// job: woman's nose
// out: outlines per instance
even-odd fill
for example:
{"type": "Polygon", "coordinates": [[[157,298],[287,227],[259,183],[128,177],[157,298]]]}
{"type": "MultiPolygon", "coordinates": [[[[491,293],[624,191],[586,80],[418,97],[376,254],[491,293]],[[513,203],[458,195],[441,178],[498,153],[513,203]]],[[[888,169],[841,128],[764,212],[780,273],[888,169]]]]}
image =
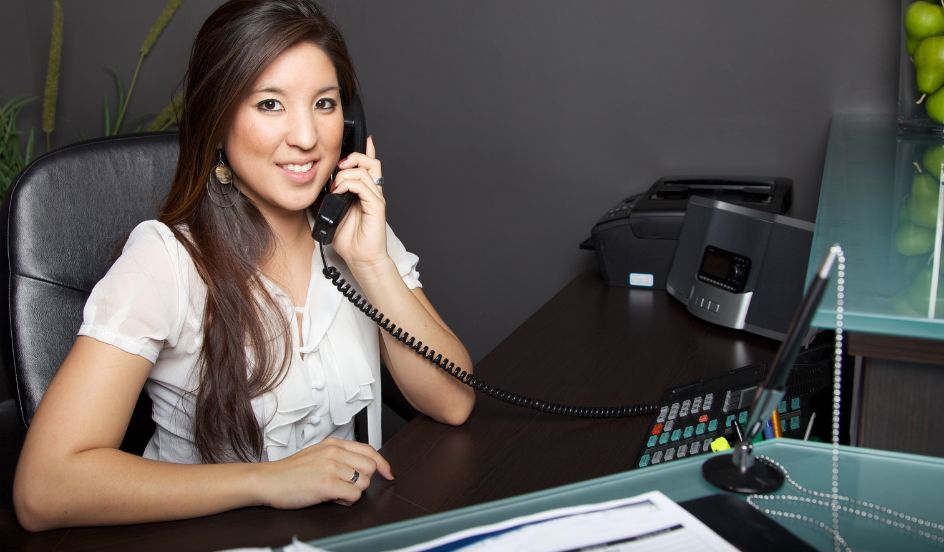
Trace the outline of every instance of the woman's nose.
{"type": "Polygon", "coordinates": [[[298,113],[292,117],[289,130],[287,134],[286,141],[289,145],[307,150],[312,148],[316,145],[318,138],[318,134],[314,119],[313,114],[309,113],[298,113]]]}

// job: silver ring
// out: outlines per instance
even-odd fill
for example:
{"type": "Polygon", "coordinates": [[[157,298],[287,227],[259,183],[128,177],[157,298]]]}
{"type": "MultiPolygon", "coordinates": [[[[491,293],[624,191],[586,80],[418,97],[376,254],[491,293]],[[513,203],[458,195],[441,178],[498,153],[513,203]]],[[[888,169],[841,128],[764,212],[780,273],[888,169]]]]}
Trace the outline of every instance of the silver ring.
{"type": "Polygon", "coordinates": [[[361,473],[355,469],[353,474],[350,479],[350,482],[353,484],[357,482],[361,473]]]}
{"type": "Polygon", "coordinates": [[[384,178],[382,175],[374,180],[374,184],[378,186],[382,186],[384,183],[384,178]]]}

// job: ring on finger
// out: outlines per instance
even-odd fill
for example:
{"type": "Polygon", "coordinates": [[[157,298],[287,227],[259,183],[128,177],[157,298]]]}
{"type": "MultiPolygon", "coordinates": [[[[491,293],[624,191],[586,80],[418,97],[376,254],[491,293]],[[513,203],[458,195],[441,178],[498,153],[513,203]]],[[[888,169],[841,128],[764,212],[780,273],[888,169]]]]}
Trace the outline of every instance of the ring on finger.
{"type": "Polygon", "coordinates": [[[381,176],[373,180],[375,185],[380,186],[382,186],[384,183],[384,178],[385,177],[381,176]]]}
{"type": "Polygon", "coordinates": [[[355,484],[358,480],[360,476],[360,475],[359,471],[355,469],[350,479],[350,483],[355,484]]]}

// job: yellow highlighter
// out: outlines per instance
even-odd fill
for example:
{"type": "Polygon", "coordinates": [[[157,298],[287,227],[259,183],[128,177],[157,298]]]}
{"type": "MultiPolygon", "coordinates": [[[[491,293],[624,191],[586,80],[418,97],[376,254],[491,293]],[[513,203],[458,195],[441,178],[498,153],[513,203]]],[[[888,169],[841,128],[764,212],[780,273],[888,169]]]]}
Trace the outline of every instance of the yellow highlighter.
{"type": "Polygon", "coordinates": [[[718,452],[731,449],[731,447],[729,443],[725,437],[718,437],[711,442],[710,447],[713,452],[718,452]]]}

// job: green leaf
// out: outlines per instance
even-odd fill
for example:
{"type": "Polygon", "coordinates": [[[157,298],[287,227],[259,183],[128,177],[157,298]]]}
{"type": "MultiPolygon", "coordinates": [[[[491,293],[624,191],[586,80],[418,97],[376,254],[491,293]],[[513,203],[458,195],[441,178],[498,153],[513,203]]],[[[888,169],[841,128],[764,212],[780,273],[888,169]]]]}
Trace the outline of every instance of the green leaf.
{"type": "Polygon", "coordinates": [[[182,3],[182,0],[169,0],[157,19],[152,25],[139,51],[142,56],[146,56],[154,45],[160,35],[173,17],[175,13],[182,3]]]}
{"type": "Polygon", "coordinates": [[[28,159],[32,156],[33,140],[33,134],[31,130],[26,146],[27,150],[25,155],[21,153],[20,144],[20,138],[25,133],[17,128],[17,120],[23,106],[36,98],[18,97],[7,101],[0,107],[0,198],[11,182],[23,168],[28,159]]]}
{"type": "MultiPolygon", "coordinates": [[[[124,86],[120,78],[115,71],[109,68],[105,68],[112,77],[115,87],[117,99],[115,109],[115,113],[123,113],[127,107],[127,103],[129,99],[126,95],[124,86]]],[[[113,135],[118,134],[121,124],[120,118],[115,121],[115,126],[113,129],[109,123],[107,126],[106,135],[113,135]]]]}
{"type": "Polygon", "coordinates": [[[103,100],[104,118],[104,136],[110,136],[110,121],[109,104],[107,96],[103,100]]]}
{"type": "Polygon", "coordinates": [[[5,163],[0,163],[0,183],[2,183],[2,187],[6,188],[18,172],[14,168],[9,166],[5,163]]]}
{"type": "Polygon", "coordinates": [[[29,164],[32,159],[34,144],[34,129],[31,129],[29,133],[27,141],[25,157],[24,161],[24,165],[29,164]]]}
{"type": "Polygon", "coordinates": [[[178,117],[182,109],[184,98],[184,94],[183,90],[179,90],[172,98],[170,102],[157,114],[146,129],[152,131],[165,130],[178,122],[178,117]]]}

